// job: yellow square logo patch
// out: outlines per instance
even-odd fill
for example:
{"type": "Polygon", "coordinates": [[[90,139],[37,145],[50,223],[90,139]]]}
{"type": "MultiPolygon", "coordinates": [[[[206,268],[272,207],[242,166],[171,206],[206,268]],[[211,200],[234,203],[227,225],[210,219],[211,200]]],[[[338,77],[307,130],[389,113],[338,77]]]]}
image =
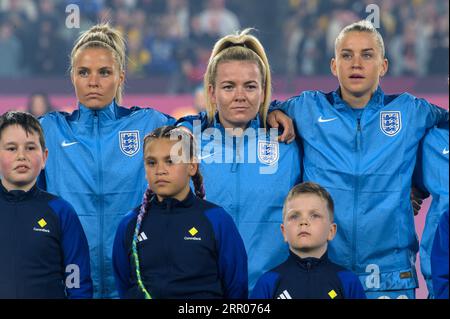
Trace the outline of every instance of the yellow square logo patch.
{"type": "Polygon", "coordinates": [[[198,230],[194,227],[192,227],[188,232],[192,235],[190,236],[195,236],[198,232],[198,230]]]}
{"type": "Polygon", "coordinates": [[[42,217],[42,219],[38,221],[39,226],[42,228],[46,226],[47,224],[47,223],[42,217]]]}
{"type": "Polygon", "coordinates": [[[333,290],[331,290],[328,294],[332,300],[333,299],[337,296],[337,293],[333,290]]]}

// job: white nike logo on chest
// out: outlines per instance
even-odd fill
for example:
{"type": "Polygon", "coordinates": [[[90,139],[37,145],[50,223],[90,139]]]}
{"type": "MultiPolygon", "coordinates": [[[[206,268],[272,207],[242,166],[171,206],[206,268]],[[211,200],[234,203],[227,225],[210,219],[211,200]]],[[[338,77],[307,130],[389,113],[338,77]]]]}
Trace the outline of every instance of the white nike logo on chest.
{"type": "Polygon", "coordinates": [[[326,119],[321,116],[318,118],[318,122],[320,123],[324,123],[333,121],[337,119],[338,118],[332,118],[326,119]]]}
{"type": "Polygon", "coordinates": [[[67,147],[80,143],[78,142],[71,142],[63,141],[61,144],[62,147],[67,147]]]}

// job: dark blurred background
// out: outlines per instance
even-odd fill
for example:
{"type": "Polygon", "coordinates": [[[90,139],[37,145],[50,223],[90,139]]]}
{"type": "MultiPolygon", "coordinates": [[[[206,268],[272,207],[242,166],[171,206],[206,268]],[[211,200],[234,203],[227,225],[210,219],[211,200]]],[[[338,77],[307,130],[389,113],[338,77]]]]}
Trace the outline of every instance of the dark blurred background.
{"type": "MultiPolygon", "coordinates": [[[[329,59],[333,56],[334,39],[343,26],[368,16],[365,8],[370,4],[377,4],[381,10],[380,30],[385,40],[387,55],[391,62],[389,76],[394,77],[424,78],[433,77],[446,78],[448,74],[448,58],[449,2],[445,0],[372,0],[360,1],[338,0],[118,0],[0,0],[0,94],[21,93],[21,87],[31,79],[46,80],[57,85],[48,85],[48,93],[70,93],[70,82],[59,80],[68,77],[68,56],[74,41],[80,32],[99,22],[108,21],[123,32],[128,42],[128,55],[127,78],[130,83],[141,83],[141,85],[128,85],[130,93],[158,93],[177,94],[190,93],[200,84],[213,43],[221,36],[248,27],[255,27],[257,35],[266,47],[274,74],[275,91],[286,93],[299,90],[295,80],[303,76],[329,76],[329,59]],[[81,29],[68,29],[65,24],[67,15],[65,9],[68,4],[77,4],[81,12],[81,29]]],[[[436,90],[436,85],[430,85],[430,89],[436,90]]],[[[442,88],[447,88],[443,80],[442,88]]]]}

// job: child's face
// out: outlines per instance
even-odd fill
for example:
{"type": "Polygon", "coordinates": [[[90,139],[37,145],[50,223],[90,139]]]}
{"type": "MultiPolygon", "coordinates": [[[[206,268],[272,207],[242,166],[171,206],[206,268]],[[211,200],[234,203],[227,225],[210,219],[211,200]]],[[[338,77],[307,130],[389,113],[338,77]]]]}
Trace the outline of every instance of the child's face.
{"type": "Polygon", "coordinates": [[[356,97],[368,97],[375,91],[378,86],[380,77],[384,76],[388,68],[388,64],[387,59],[383,58],[381,48],[375,35],[367,32],[349,32],[341,39],[336,48],[336,57],[332,59],[331,68],[333,75],[337,77],[339,81],[341,89],[343,95],[350,95],[356,97]]]}
{"type": "Polygon", "coordinates": [[[160,201],[165,198],[171,197],[183,201],[189,192],[190,188],[189,182],[191,177],[194,176],[197,170],[197,164],[193,163],[173,163],[170,156],[171,147],[177,142],[164,138],[156,139],[147,144],[145,149],[144,158],[146,177],[150,187],[157,196],[160,201]]]}
{"type": "Polygon", "coordinates": [[[288,242],[291,250],[302,258],[309,257],[313,257],[320,258],[327,249],[327,242],[335,237],[336,229],[336,224],[332,223],[330,219],[325,200],[314,194],[300,194],[286,203],[286,213],[281,228],[285,241],[288,242]]]}
{"type": "Polygon", "coordinates": [[[3,186],[8,190],[23,190],[28,191],[34,184],[41,170],[45,167],[48,151],[43,151],[39,141],[39,137],[37,133],[27,133],[23,128],[18,125],[11,125],[2,130],[0,141],[0,174],[3,176],[2,181],[3,186]]]}

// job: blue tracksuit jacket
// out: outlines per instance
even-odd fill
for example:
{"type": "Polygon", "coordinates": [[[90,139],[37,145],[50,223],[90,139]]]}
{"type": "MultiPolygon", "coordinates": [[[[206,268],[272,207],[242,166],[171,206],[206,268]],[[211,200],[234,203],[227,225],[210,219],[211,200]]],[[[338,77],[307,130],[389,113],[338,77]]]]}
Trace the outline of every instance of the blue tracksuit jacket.
{"type": "Polygon", "coordinates": [[[448,119],[448,113],[424,100],[406,93],[399,95],[386,95],[379,87],[365,108],[359,112],[352,109],[346,102],[341,99],[339,90],[327,94],[319,91],[307,91],[282,103],[274,103],[275,108],[279,108],[294,120],[297,131],[303,142],[303,180],[315,182],[325,187],[331,194],[335,202],[335,217],[339,230],[336,237],[329,245],[329,256],[332,261],[358,274],[366,290],[375,291],[398,290],[416,288],[418,283],[415,268],[415,260],[418,249],[418,243],[415,231],[413,210],[410,200],[410,191],[419,143],[429,128],[448,119]]]}
{"type": "Polygon", "coordinates": [[[447,211],[442,215],[438,225],[435,236],[431,253],[431,268],[434,296],[437,299],[449,299],[449,212],[447,211]]]}
{"type": "Polygon", "coordinates": [[[16,190],[8,192],[0,182],[0,299],[6,298],[10,299],[25,298],[41,299],[78,298],[92,298],[93,292],[92,282],[90,274],[89,248],[85,235],[77,215],[71,205],[62,199],[39,189],[36,185],[27,192],[16,190]]]}
{"type": "Polygon", "coordinates": [[[267,132],[257,130],[263,127],[258,116],[250,122],[247,129],[242,137],[233,137],[226,133],[217,115],[212,123],[208,123],[205,112],[197,116],[193,116],[180,119],[178,123],[191,129],[199,142],[201,139],[200,169],[204,179],[205,190],[207,199],[223,207],[232,217],[236,224],[243,239],[248,255],[249,289],[251,291],[257,280],[263,273],[273,268],[288,256],[288,247],[284,242],[280,228],[282,221],[282,210],[284,201],[290,189],[301,180],[301,155],[297,143],[286,144],[277,142],[277,133],[272,140],[267,132]],[[202,129],[193,128],[192,124],[194,120],[200,120],[202,129]]]}
{"type": "Polygon", "coordinates": [[[329,260],[326,252],[321,258],[302,258],[290,251],[290,255],[287,260],[262,276],[258,281],[251,296],[252,299],[365,299],[366,297],[361,283],[356,275],[340,266],[333,263],[329,260]]]}
{"type": "MultiPolygon", "coordinates": [[[[247,258],[243,242],[230,216],[220,207],[197,197],[191,191],[185,200],[181,201],[171,198],[159,202],[156,196],[152,199],[150,210],[144,218],[140,230],[137,246],[140,263],[140,271],[144,285],[152,297],[158,299],[186,299],[235,298],[246,299],[248,293],[247,258]]],[[[117,285],[121,298],[143,298],[143,294],[137,285],[135,262],[131,252],[132,243],[139,207],[125,216],[120,225],[115,239],[113,257],[117,285]]]]}
{"type": "Polygon", "coordinates": [[[49,155],[44,175],[40,180],[40,184],[50,192],[59,195],[71,203],[78,214],[86,234],[90,248],[92,277],[94,284],[94,298],[111,298],[118,297],[115,287],[111,258],[114,236],[118,225],[124,214],[139,205],[147,185],[143,162],[143,140],[146,134],[161,126],[173,124],[174,119],[153,109],[135,107],[128,109],[119,106],[112,102],[109,106],[97,111],[91,110],[82,105],[71,114],[59,112],[51,112],[40,119],[43,128],[49,155]]]}
{"type": "Polygon", "coordinates": [[[446,123],[430,130],[425,137],[420,146],[418,156],[418,161],[416,165],[416,177],[417,186],[430,193],[432,197],[431,204],[427,213],[426,221],[420,244],[420,254],[421,269],[427,284],[428,290],[433,297],[433,290],[431,274],[430,258],[433,241],[439,221],[443,213],[449,210],[449,138],[448,121],[446,123]]]}

